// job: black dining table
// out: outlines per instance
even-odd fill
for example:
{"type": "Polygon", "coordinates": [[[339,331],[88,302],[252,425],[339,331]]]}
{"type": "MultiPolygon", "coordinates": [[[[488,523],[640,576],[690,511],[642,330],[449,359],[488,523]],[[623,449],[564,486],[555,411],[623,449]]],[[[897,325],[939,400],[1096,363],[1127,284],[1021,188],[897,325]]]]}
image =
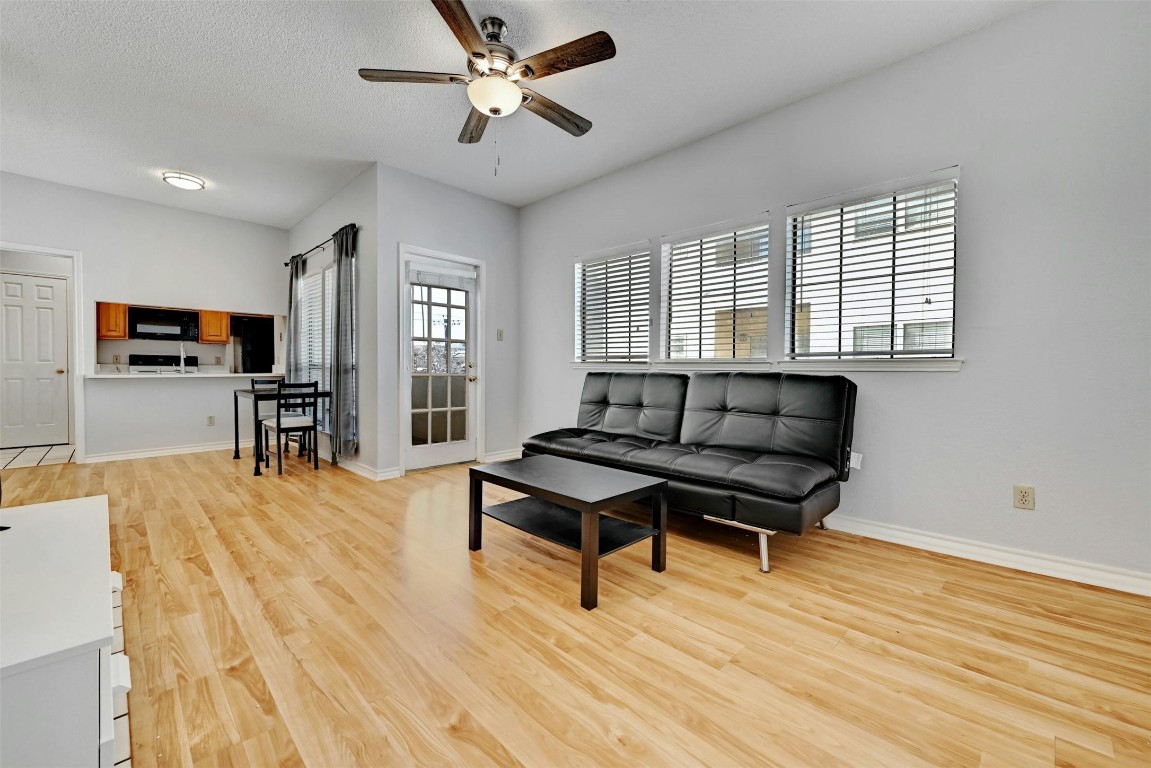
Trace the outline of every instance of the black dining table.
{"type": "MultiPolygon", "coordinates": [[[[254,476],[262,476],[261,466],[263,458],[262,432],[260,425],[259,403],[280,400],[280,394],[277,387],[258,387],[234,390],[233,416],[234,428],[234,460],[240,460],[239,421],[239,409],[238,402],[241,397],[252,401],[252,405],[254,436],[254,455],[255,459],[254,476]]],[[[331,399],[331,391],[321,390],[314,394],[320,399],[331,399]]],[[[291,392],[283,394],[285,398],[299,399],[300,392],[291,392]]],[[[334,450],[330,461],[333,466],[338,465],[338,459],[334,450]]],[[[312,392],[307,392],[308,397],[314,396],[312,392]]]]}

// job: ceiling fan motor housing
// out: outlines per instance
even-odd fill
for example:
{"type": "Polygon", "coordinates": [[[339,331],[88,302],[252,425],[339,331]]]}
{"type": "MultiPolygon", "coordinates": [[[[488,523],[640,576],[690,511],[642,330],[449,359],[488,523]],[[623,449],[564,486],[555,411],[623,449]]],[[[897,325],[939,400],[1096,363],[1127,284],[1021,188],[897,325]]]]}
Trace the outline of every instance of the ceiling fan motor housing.
{"type": "Polygon", "coordinates": [[[500,19],[496,17],[487,17],[480,22],[480,30],[486,42],[501,42],[503,37],[507,34],[508,29],[505,23],[500,19]]]}
{"type": "Polygon", "coordinates": [[[488,17],[481,22],[480,26],[491,60],[491,68],[495,71],[510,75],[510,67],[518,58],[516,51],[502,41],[508,30],[507,26],[501,19],[494,17],[488,17]]]}

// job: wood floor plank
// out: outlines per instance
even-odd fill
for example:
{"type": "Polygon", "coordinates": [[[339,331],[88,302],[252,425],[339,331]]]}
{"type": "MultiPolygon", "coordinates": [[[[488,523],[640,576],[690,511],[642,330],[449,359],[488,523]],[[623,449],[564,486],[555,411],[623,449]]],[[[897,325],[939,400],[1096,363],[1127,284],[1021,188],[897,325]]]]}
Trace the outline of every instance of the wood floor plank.
{"type": "MultiPolygon", "coordinates": [[[[283,474],[252,478],[250,459],[234,462],[226,451],[106,463],[2,470],[5,506],[108,493],[113,564],[124,574],[123,621],[134,686],[130,696],[133,766],[533,766],[583,765],[688,766],[1151,766],[1151,599],[1018,572],[832,531],[772,540],[772,573],[757,572],[755,535],[673,514],[666,572],[654,573],[645,547],[624,549],[601,562],[599,609],[579,608],[579,554],[486,520],[483,551],[467,550],[467,467],[438,467],[377,484],[324,463],[318,473],[293,456],[283,474]]],[[[486,502],[511,500],[517,493],[487,486],[486,502]]],[[[641,505],[627,505],[620,514],[641,522],[649,512],[641,505]]]]}

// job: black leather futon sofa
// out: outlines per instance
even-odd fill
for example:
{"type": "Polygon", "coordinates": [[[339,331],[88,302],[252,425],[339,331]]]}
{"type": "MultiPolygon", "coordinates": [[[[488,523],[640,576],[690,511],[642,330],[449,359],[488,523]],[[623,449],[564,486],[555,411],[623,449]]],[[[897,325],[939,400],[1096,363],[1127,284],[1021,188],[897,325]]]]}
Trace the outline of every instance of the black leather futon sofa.
{"type": "Polygon", "coordinates": [[[839,507],[841,482],[848,479],[856,393],[855,383],[841,376],[820,376],[765,372],[634,373],[587,373],[575,426],[534,435],[523,443],[523,456],[546,454],[620,468],[669,480],[669,507],[758,533],[762,571],[768,572],[768,536],[780,531],[799,535],[839,507]]]}

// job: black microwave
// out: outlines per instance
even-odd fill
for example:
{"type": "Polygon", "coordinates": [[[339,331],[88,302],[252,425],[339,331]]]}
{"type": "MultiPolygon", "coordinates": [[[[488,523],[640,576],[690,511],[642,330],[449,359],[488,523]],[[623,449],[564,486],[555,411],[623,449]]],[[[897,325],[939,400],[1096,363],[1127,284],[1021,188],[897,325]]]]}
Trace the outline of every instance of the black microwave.
{"type": "Polygon", "coordinates": [[[199,338],[199,312],[194,311],[137,307],[128,307],[129,339],[153,339],[197,342],[199,338]]]}

